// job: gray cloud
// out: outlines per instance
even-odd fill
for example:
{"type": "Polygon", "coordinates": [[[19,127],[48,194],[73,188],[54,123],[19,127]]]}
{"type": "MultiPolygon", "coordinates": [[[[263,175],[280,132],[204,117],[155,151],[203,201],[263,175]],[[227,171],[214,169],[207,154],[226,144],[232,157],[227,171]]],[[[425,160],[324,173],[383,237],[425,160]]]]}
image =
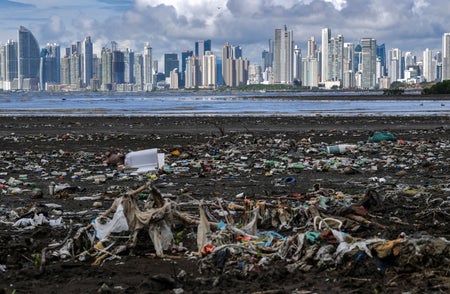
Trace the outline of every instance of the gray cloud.
{"type": "MultiPolygon", "coordinates": [[[[151,42],[157,58],[165,52],[180,52],[185,49],[193,50],[195,40],[211,39],[217,55],[223,42],[242,46],[245,55],[255,62],[259,62],[261,50],[268,48],[268,39],[273,38],[274,29],[285,26],[294,31],[294,41],[304,49],[310,36],[315,36],[319,45],[321,29],[325,27],[331,28],[332,36],[342,34],[346,42],[358,42],[363,37],[374,37],[379,44],[385,43],[388,49],[398,47],[405,51],[415,51],[419,55],[424,48],[439,49],[441,45],[442,34],[450,31],[450,17],[448,0],[405,0],[393,2],[389,0],[200,0],[174,0],[170,1],[158,0],[137,0],[133,1],[105,0],[98,0],[88,7],[84,6],[72,7],[69,13],[65,9],[66,5],[75,5],[70,1],[63,1],[57,10],[37,11],[28,21],[34,25],[30,29],[37,34],[41,43],[82,40],[87,34],[103,45],[112,40],[119,42],[119,46],[134,46],[135,51],[142,50],[144,42],[151,42]]],[[[16,5],[11,0],[9,5],[16,5]]]]}

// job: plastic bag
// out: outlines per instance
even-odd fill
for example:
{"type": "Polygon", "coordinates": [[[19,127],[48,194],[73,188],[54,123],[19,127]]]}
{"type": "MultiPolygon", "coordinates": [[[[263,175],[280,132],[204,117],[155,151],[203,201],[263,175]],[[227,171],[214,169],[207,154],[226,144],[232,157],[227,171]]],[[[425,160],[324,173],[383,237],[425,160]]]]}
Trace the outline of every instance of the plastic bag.
{"type": "Polygon", "coordinates": [[[203,247],[208,243],[208,238],[207,234],[210,233],[210,225],[206,217],[206,214],[202,206],[200,204],[199,208],[200,214],[200,220],[197,231],[197,241],[198,251],[200,252],[203,247]]]}
{"type": "Polygon", "coordinates": [[[163,256],[163,251],[168,249],[172,243],[173,241],[173,235],[171,231],[170,227],[164,219],[156,224],[152,223],[149,228],[149,235],[154,245],[157,256],[163,256]]]}
{"type": "Polygon", "coordinates": [[[95,237],[101,240],[108,236],[111,233],[117,233],[130,230],[124,213],[124,209],[122,203],[120,203],[117,208],[112,219],[107,218],[103,217],[98,217],[91,222],[93,226],[95,231],[95,237]]]}

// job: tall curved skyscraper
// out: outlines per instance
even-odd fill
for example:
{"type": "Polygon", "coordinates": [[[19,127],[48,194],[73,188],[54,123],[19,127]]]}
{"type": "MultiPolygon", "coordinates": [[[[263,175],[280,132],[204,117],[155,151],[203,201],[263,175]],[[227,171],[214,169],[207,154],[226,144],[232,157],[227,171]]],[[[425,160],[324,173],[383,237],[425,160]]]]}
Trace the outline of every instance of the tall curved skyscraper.
{"type": "Polygon", "coordinates": [[[22,26],[21,26],[18,32],[18,88],[23,90],[23,79],[29,78],[32,79],[38,79],[39,77],[40,55],[40,51],[38,43],[33,35],[29,30],[22,26]]]}

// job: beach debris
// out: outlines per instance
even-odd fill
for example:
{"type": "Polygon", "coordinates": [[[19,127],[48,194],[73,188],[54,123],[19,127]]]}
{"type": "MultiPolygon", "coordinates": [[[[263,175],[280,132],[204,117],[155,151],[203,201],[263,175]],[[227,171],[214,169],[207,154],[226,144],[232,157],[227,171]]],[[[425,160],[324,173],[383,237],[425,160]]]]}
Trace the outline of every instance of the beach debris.
{"type": "Polygon", "coordinates": [[[138,173],[145,173],[151,171],[155,171],[159,169],[164,166],[164,162],[165,154],[163,153],[158,153],[157,148],[142,150],[138,151],[134,151],[126,154],[125,159],[125,169],[134,169],[138,173]]]}
{"type": "MultiPolygon", "coordinates": [[[[0,223],[19,236],[20,232],[55,235],[45,247],[34,245],[36,259],[26,256],[42,269],[50,261],[62,260],[99,265],[112,260],[123,260],[123,256],[139,250],[150,256],[169,258],[197,258],[200,272],[246,276],[281,263],[288,272],[327,270],[363,271],[373,267],[381,274],[394,270],[399,274],[414,270],[431,269],[444,272],[448,269],[449,234],[431,234],[427,230],[444,231],[450,215],[448,178],[440,171],[441,179],[432,172],[447,169],[450,142],[446,140],[384,140],[377,142],[363,142],[355,140],[351,148],[334,153],[328,149],[345,143],[315,142],[311,139],[285,140],[282,135],[267,138],[246,134],[237,134],[227,138],[220,144],[216,141],[199,146],[186,145],[168,148],[161,154],[156,148],[126,153],[123,167],[103,164],[101,155],[90,152],[71,152],[59,150],[45,154],[6,152],[0,154],[3,166],[0,182],[2,199],[10,200],[26,193],[32,193],[37,186],[48,187],[50,197],[30,198],[41,203],[51,200],[62,206],[0,207],[0,223]],[[69,201],[83,208],[78,211],[63,210],[69,201]],[[306,173],[313,174],[316,183],[306,187],[306,173]],[[413,171],[418,177],[407,182],[403,179],[413,171]],[[208,187],[207,193],[202,191],[203,185],[208,187]],[[339,186],[334,180],[339,177],[339,186]]],[[[13,265],[2,261],[4,272],[13,265]]]]}

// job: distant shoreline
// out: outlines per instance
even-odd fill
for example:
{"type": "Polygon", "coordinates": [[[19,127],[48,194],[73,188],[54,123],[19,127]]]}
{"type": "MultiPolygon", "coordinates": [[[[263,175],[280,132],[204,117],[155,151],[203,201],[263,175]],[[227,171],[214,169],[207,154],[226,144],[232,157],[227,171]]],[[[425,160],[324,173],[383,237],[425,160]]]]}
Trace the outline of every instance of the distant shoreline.
{"type": "Polygon", "coordinates": [[[9,96],[24,96],[45,95],[53,97],[57,96],[61,96],[61,98],[79,95],[82,96],[115,96],[150,97],[157,95],[168,96],[172,96],[177,94],[206,95],[225,95],[238,96],[242,93],[244,99],[253,99],[257,98],[266,99],[294,99],[315,101],[326,100],[350,100],[354,101],[359,100],[411,100],[418,101],[422,100],[427,101],[433,100],[437,101],[441,100],[446,101],[450,100],[450,94],[443,94],[425,95],[418,92],[407,91],[406,93],[399,95],[385,95],[380,91],[278,91],[274,90],[260,91],[243,91],[235,90],[225,91],[201,90],[197,91],[191,90],[176,90],[172,91],[135,92],[116,92],[118,91],[106,92],[76,91],[70,92],[22,92],[0,91],[0,99],[9,96]]]}

